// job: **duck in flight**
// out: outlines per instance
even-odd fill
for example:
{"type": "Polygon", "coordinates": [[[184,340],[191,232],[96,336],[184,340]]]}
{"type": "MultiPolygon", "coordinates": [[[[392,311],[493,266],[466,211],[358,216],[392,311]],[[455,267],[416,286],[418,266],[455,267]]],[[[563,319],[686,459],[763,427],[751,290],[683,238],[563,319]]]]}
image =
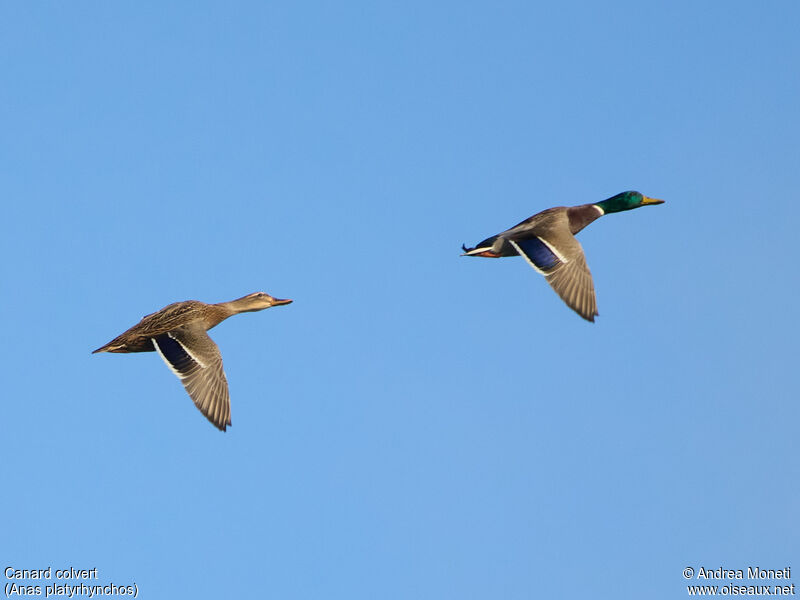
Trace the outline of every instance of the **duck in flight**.
{"type": "Polygon", "coordinates": [[[477,256],[495,258],[520,255],[538,272],[544,276],[549,284],[568,306],[585,319],[592,322],[598,313],[592,277],[586,262],[582,247],[574,236],[590,223],[606,214],[630,210],[643,206],[660,204],[665,201],[648,197],[636,191],[626,191],[601,202],[570,207],[557,207],[548,209],[536,214],[504,232],[486,239],[473,248],[462,247],[465,256],[477,256]]]}
{"type": "Polygon", "coordinates": [[[234,314],[258,311],[274,306],[290,304],[292,300],[275,298],[263,292],[256,292],[232,301],[212,304],[191,300],[171,304],[154,313],[143,317],[141,321],[105,345],[92,352],[124,353],[156,351],[181,381],[196,406],[214,426],[223,431],[231,424],[229,392],[219,349],[206,332],[234,314]]]}

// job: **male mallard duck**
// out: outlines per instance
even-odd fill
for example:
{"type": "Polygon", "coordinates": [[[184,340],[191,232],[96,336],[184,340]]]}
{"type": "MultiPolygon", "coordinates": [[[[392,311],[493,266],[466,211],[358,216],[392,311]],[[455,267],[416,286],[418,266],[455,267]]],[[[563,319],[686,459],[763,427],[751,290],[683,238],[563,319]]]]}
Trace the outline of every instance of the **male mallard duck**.
{"type": "Polygon", "coordinates": [[[660,204],[665,201],[647,197],[636,191],[627,191],[600,202],[572,207],[557,207],[544,210],[513,227],[481,242],[474,248],[462,247],[465,256],[479,256],[495,258],[520,255],[538,272],[545,276],[546,280],[567,305],[585,319],[594,322],[594,316],[598,315],[592,277],[587,266],[583,250],[574,235],[596,219],[608,213],[620,212],[646,205],[660,204]]]}
{"type": "Polygon", "coordinates": [[[231,424],[229,392],[219,349],[206,332],[234,314],[258,311],[274,306],[289,304],[292,300],[275,298],[263,292],[257,292],[232,301],[212,304],[191,300],[171,304],[156,312],[143,317],[141,321],[93,353],[106,352],[123,353],[156,351],[180,380],[197,407],[210,422],[223,431],[231,424]]]}

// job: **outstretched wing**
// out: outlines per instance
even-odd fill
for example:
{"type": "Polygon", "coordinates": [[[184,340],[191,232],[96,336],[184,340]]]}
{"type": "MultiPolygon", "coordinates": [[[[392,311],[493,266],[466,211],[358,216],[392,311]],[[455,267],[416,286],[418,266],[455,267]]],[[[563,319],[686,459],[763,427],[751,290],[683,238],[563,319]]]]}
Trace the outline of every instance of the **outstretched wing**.
{"type": "Polygon", "coordinates": [[[152,338],[156,350],[172,371],[176,374],[197,407],[210,422],[223,431],[231,424],[229,390],[222,363],[221,355],[217,346],[200,325],[186,325],[152,338]]]}
{"type": "Polygon", "coordinates": [[[526,261],[538,272],[545,276],[548,283],[567,305],[585,319],[594,322],[594,316],[598,315],[592,277],[587,265],[584,254],[579,242],[571,235],[558,239],[558,248],[544,239],[536,236],[519,240],[508,239],[509,242],[526,261]]]}

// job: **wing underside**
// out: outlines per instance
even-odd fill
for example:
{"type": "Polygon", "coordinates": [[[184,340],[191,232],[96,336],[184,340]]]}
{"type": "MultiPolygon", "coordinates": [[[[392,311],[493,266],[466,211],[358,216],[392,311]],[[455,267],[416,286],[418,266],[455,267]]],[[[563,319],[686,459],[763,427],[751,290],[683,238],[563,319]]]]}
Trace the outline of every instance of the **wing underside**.
{"type": "Polygon", "coordinates": [[[223,431],[231,424],[229,392],[219,349],[204,330],[199,327],[180,327],[152,339],[156,350],[168,366],[178,377],[196,406],[210,422],[223,431]]]}
{"type": "Polygon", "coordinates": [[[535,236],[522,240],[507,239],[517,251],[534,269],[545,277],[548,283],[567,305],[585,319],[594,322],[594,316],[598,315],[592,277],[585,260],[583,251],[578,241],[572,236],[558,247],[539,237],[535,236]]]}

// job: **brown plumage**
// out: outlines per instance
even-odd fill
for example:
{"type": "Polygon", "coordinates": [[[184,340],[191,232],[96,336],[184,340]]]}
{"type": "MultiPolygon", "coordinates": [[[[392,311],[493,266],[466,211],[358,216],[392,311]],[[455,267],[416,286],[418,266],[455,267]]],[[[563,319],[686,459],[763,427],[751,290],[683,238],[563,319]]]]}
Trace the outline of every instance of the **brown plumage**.
{"type": "Polygon", "coordinates": [[[277,299],[263,292],[257,292],[232,301],[214,304],[208,304],[193,300],[174,303],[142,318],[140,322],[93,352],[127,353],[156,351],[179,378],[198,409],[218,428],[224,431],[231,424],[229,392],[219,349],[206,332],[230,316],[243,312],[259,311],[274,306],[288,304],[293,300],[277,299]]]}

